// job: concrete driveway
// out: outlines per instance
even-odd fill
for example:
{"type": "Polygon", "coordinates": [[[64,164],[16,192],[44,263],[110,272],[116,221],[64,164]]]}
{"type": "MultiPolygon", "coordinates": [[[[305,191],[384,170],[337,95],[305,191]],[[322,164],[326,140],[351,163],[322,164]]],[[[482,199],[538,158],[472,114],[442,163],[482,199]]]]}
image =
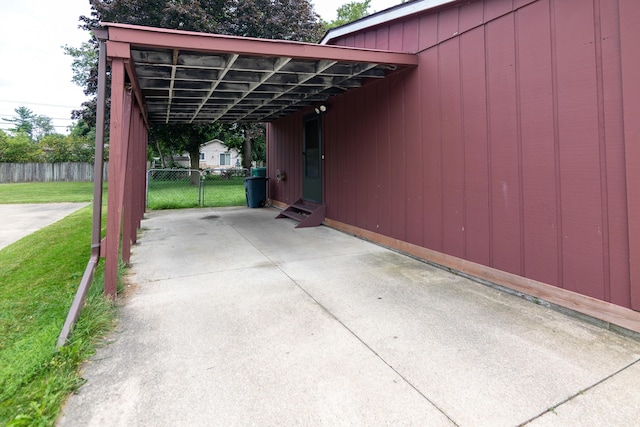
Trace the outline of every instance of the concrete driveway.
{"type": "Polygon", "coordinates": [[[640,342],[440,270],[416,260],[325,227],[296,229],[290,219],[274,219],[278,211],[271,209],[226,208],[151,212],[143,222],[144,233],[134,249],[128,295],[121,299],[121,318],[117,332],[85,367],[86,384],[69,399],[58,426],[361,425],[479,426],[548,425],[637,425],[640,415],[640,342]]]}
{"type": "Polygon", "coordinates": [[[30,234],[63,218],[88,204],[89,203],[48,203],[44,204],[0,204],[0,249],[1,249],[30,234]]]}

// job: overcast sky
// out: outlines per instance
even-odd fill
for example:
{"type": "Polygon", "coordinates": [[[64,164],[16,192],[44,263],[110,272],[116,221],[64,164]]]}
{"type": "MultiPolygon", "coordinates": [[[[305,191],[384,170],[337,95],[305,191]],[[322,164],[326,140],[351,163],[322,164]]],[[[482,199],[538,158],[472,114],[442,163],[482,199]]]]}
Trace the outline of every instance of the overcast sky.
{"type": "MultiPolygon", "coordinates": [[[[57,132],[66,133],[66,129],[71,123],[70,114],[72,110],[79,109],[82,102],[86,99],[81,88],[72,83],[71,58],[65,55],[61,46],[66,45],[77,47],[89,38],[87,33],[78,29],[78,16],[90,14],[89,0],[0,0],[0,57],[2,61],[0,66],[0,129],[7,130],[12,125],[1,120],[15,116],[14,110],[22,105],[29,108],[36,114],[51,117],[57,132]]],[[[313,0],[315,10],[326,22],[335,19],[337,8],[350,0],[313,0]]],[[[371,11],[380,11],[400,3],[402,0],[372,0],[371,11]]]]}

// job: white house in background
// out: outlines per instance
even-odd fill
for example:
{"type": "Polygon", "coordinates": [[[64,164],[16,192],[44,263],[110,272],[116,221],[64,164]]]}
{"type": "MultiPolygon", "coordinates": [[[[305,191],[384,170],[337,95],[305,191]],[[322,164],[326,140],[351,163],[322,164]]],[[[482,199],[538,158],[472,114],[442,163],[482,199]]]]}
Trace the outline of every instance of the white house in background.
{"type": "Polygon", "coordinates": [[[237,150],[228,148],[220,139],[214,139],[201,146],[199,156],[200,154],[200,160],[199,167],[203,169],[213,168],[218,169],[232,168],[242,164],[237,150]]]}

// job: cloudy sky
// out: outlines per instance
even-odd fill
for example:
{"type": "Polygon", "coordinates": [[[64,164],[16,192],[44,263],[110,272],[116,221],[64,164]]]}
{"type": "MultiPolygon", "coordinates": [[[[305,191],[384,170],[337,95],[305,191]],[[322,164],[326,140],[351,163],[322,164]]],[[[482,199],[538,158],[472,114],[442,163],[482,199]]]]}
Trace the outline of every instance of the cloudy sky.
{"type": "MultiPolygon", "coordinates": [[[[43,0],[1,0],[0,5],[0,56],[2,63],[0,70],[0,129],[5,130],[12,126],[1,119],[15,116],[14,110],[22,105],[29,108],[36,114],[51,117],[57,132],[66,133],[66,128],[71,124],[70,113],[72,109],[78,109],[85,98],[81,88],[71,82],[71,58],[65,55],[62,49],[63,44],[78,47],[84,41],[88,40],[88,34],[78,28],[78,16],[90,14],[89,0],[65,0],[61,1],[43,0]]],[[[326,22],[335,19],[337,8],[350,0],[312,0],[316,11],[326,22]]],[[[400,3],[402,0],[372,0],[371,11],[380,11],[400,3]]]]}

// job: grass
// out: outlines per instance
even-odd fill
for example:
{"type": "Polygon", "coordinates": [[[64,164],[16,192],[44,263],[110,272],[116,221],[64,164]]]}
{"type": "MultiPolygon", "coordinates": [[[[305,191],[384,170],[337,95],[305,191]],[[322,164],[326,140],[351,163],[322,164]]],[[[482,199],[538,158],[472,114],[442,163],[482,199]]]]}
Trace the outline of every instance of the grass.
{"type": "Polygon", "coordinates": [[[222,180],[218,179],[205,181],[205,188],[203,206],[211,207],[241,206],[246,204],[246,198],[243,177],[232,177],[227,180],[222,180]]]}
{"type": "MultiPolygon", "coordinates": [[[[93,182],[68,182],[48,183],[32,183],[0,184],[0,204],[35,203],[68,202],[91,202],[93,194],[93,182]]],[[[197,186],[190,185],[188,180],[176,181],[164,181],[158,180],[150,184],[148,200],[148,207],[153,210],[166,209],[174,209],[198,207],[198,191],[197,186]]],[[[243,177],[232,177],[226,181],[218,177],[208,178],[205,183],[203,207],[243,206],[246,202],[243,177]]]]}
{"type": "Polygon", "coordinates": [[[93,182],[43,182],[41,183],[20,183],[0,184],[0,204],[35,203],[68,202],[91,202],[93,195],[93,182]]]}
{"type": "MultiPolygon", "coordinates": [[[[188,179],[167,181],[159,180],[152,180],[149,185],[148,200],[148,207],[153,210],[164,209],[169,209],[190,208],[198,206],[198,189],[197,185],[191,185],[188,179]]],[[[210,207],[239,206],[246,204],[244,184],[243,177],[235,177],[225,180],[215,177],[217,179],[205,179],[203,207],[210,207]]]]}
{"type": "Polygon", "coordinates": [[[102,296],[102,265],[98,269],[84,309],[67,345],[58,350],[54,347],[90,255],[91,207],[86,207],[56,223],[24,238],[0,251],[0,425],[16,426],[29,425],[46,426],[53,425],[66,396],[84,383],[78,372],[81,363],[94,353],[98,340],[112,328],[115,316],[113,304],[102,296]]]}

